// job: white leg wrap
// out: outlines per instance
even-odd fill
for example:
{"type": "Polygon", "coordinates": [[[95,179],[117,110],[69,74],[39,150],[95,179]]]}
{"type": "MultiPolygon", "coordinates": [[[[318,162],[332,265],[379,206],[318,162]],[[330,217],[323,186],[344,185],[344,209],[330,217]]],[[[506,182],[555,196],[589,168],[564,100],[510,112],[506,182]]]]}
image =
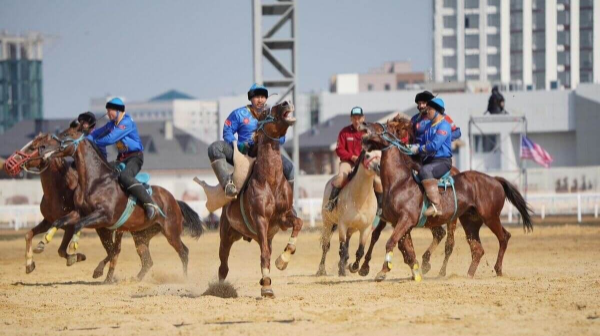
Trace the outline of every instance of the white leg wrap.
{"type": "Polygon", "coordinates": [[[286,263],[288,263],[291,259],[291,251],[287,250],[285,250],[280,256],[281,260],[286,263]]]}
{"type": "Polygon", "coordinates": [[[267,268],[263,268],[262,270],[262,274],[263,278],[266,278],[270,277],[270,270],[267,268]]]}
{"type": "Polygon", "coordinates": [[[296,245],[297,237],[290,237],[288,243],[290,245],[294,245],[294,246],[296,245]]]}
{"type": "Polygon", "coordinates": [[[385,261],[389,263],[391,263],[393,258],[393,252],[390,252],[386,253],[385,257],[385,261]]]}

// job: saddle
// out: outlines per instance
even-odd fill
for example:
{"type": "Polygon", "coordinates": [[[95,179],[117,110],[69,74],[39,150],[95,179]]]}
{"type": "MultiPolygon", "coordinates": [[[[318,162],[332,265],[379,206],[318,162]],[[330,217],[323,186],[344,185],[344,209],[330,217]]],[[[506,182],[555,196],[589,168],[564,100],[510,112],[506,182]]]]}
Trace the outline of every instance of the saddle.
{"type": "MultiPolygon", "coordinates": [[[[452,188],[454,199],[454,213],[452,219],[453,221],[455,217],[457,210],[457,200],[454,182],[454,178],[450,175],[451,171],[448,172],[438,179],[438,187],[444,188],[445,192],[449,186],[452,188]]],[[[417,227],[423,227],[427,221],[427,217],[424,216],[425,211],[429,206],[430,203],[425,193],[423,193],[423,205],[420,214],[418,222],[417,227]]],[[[418,176],[418,173],[415,171],[413,171],[413,177],[417,183],[417,184],[421,185],[421,180],[418,176]]]]}
{"type": "MultiPolygon", "coordinates": [[[[233,174],[233,182],[239,192],[242,193],[242,189],[250,176],[255,159],[243,154],[238,150],[237,143],[233,142],[234,155],[233,156],[234,165],[233,174]]],[[[218,184],[215,186],[208,185],[206,182],[195,177],[194,181],[202,187],[207,197],[206,207],[209,212],[213,212],[223,207],[233,200],[226,197],[223,188],[218,184]]]]}

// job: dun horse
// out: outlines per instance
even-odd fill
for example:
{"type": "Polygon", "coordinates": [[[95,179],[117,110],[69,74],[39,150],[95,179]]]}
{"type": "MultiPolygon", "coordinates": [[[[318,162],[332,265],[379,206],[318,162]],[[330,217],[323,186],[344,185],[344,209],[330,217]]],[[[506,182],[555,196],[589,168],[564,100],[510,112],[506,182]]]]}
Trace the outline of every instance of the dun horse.
{"type": "Polygon", "coordinates": [[[346,275],[346,267],[349,256],[349,242],[352,235],[357,230],[360,234],[360,241],[356,256],[356,260],[350,267],[351,273],[358,272],[360,261],[364,254],[364,248],[372,231],[377,209],[377,201],[372,186],[378,169],[381,152],[377,151],[367,153],[363,151],[357,160],[353,170],[348,177],[349,181],[339,194],[337,204],[333,211],[328,211],[325,207],[331,191],[331,179],[327,184],[324,192],[322,213],[323,223],[323,229],[321,238],[322,252],[322,257],[317,274],[319,276],[326,274],[325,265],[326,256],[329,250],[334,225],[338,224],[340,246],[339,250],[340,260],[338,266],[338,273],[341,277],[346,275]]]}
{"type": "Polygon", "coordinates": [[[280,228],[284,230],[292,226],[292,233],[286,248],[276,261],[277,268],[281,270],[286,268],[296,250],[296,239],[303,225],[302,220],[297,217],[292,207],[293,197],[293,189],[284,176],[280,149],[279,138],[285,135],[288,128],[294,124],[296,120],[293,116],[294,106],[285,101],[263,112],[258,118],[259,122],[259,127],[255,134],[255,142],[257,149],[257,155],[250,178],[240,192],[238,198],[224,207],[220,221],[220,242],[219,255],[221,263],[218,274],[221,281],[227,277],[229,271],[228,260],[230,251],[233,243],[243,237],[248,240],[252,239],[257,241],[261,249],[260,261],[262,273],[261,284],[261,295],[267,297],[273,297],[274,293],[271,286],[270,265],[273,238],[280,228]]]}
{"type": "MultiPolygon", "coordinates": [[[[376,277],[376,281],[382,281],[391,269],[392,263],[393,249],[404,236],[402,242],[405,262],[413,270],[416,282],[421,280],[421,274],[409,234],[411,229],[416,226],[420,216],[423,199],[422,187],[413,179],[413,170],[419,170],[420,164],[407,155],[407,148],[398,140],[406,136],[411,126],[409,120],[391,120],[387,124],[373,123],[366,123],[363,127],[366,133],[362,139],[368,150],[378,149],[383,151],[381,162],[381,177],[384,190],[383,209],[383,216],[396,224],[392,235],[386,245],[386,257],[382,269],[376,277]]],[[[490,176],[474,171],[468,171],[454,177],[457,201],[456,214],[454,207],[455,201],[452,193],[448,192],[442,194],[443,216],[428,218],[425,227],[441,226],[457,216],[460,220],[471,249],[472,261],[468,271],[468,276],[473,277],[484,251],[479,236],[479,230],[483,224],[487,225],[496,236],[500,246],[496,263],[494,268],[498,276],[502,276],[502,261],[511,234],[501,226],[500,213],[507,198],[516,207],[523,219],[523,225],[526,230],[532,229],[529,207],[518,190],[503,178],[490,176]]]]}
{"type": "MultiPolygon", "coordinates": [[[[128,202],[128,198],[116,179],[117,173],[113,167],[109,164],[96,146],[84,138],[84,134],[77,128],[71,128],[60,138],[47,137],[40,145],[45,146],[46,155],[51,159],[69,156],[74,156],[78,179],[74,200],[75,210],[64,217],[53,223],[46,240],[50,241],[55,229],[68,225],[75,225],[75,235],[69,244],[67,260],[72,262],[72,258],[78,246],[78,237],[82,228],[111,228],[117,230],[117,233],[128,232],[141,232],[134,237],[138,253],[142,261],[142,267],[137,278],[142,279],[152,265],[148,247],[149,239],[159,232],[163,233],[169,242],[177,252],[182,262],[184,274],[187,274],[188,250],[181,240],[181,236],[184,225],[192,232],[192,236],[199,237],[203,231],[203,225],[198,215],[184,202],[175,200],[169,192],[159,186],[152,186],[152,196],[165,216],[157,216],[152,222],[146,219],[143,209],[139,206],[134,207],[128,219],[122,223],[122,217],[128,202]],[[121,225],[117,229],[116,222],[121,225]]],[[[116,264],[116,255],[111,261],[111,268],[116,264]]]]}

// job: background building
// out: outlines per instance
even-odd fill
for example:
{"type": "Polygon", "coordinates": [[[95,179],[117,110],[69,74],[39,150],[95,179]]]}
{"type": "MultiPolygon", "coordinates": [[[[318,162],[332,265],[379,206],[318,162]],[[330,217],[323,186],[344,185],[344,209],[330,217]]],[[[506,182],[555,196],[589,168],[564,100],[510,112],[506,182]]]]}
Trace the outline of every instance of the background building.
{"type": "Polygon", "coordinates": [[[43,39],[40,33],[30,33],[24,36],[10,35],[5,32],[0,32],[0,134],[22,120],[38,119],[43,117],[42,80],[42,49],[43,39]]]}
{"type": "Polygon", "coordinates": [[[421,72],[413,72],[411,62],[405,61],[398,61],[394,62],[386,62],[383,66],[373,69],[365,74],[351,73],[334,75],[330,80],[330,93],[351,94],[360,92],[375,91],[390,91],[403,90],[413,88],[415,84],[420,84],[425,82],[425,73],[421,72]]]}
{"type": "Polygon", "coordinates": [[[600,0],[433,0],[434,24],[434,42],[433,55],[434,77],[436,82],[479,80],[492,82],[516,89],[535,89],[576,88],[579,83],[600,83],[600,25],[593,18],[600,18],[600,0]]]}
{"type": "MultiPolygon", "coordinates": [[[[125,101],[127,113],[131,115],[136,122],[159,121],[172,121],[175,127],[186,131],[201,140],[207,143],[211,143],[217,139],[219,123],[218,114],[217,101],[209,100],[199,100],[193,97],[175,90],[171,90],[152,98],[148,101],[134,102],[129,102],[125,101]]],[[[107,97],[91,99],[90,110],[98,115],[107,113],[105,108],[106,102],[113,97],[108,95],[107,97]]]]}

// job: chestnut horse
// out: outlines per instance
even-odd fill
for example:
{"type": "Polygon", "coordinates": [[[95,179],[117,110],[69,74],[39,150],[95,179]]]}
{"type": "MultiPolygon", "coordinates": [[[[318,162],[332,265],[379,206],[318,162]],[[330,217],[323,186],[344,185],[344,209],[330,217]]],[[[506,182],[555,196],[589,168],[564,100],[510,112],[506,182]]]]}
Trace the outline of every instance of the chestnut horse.
{"type": "MultiPolygon", "coordinates": [[[[54,222],[48,234],[51,236],[56,229],[69,225],[75,225],[75,234],[69,245],[67,260],[72,262],[72,257],[78,246],[78,236],[82,228],[109,228],[118,222],[126,207],[128,200],[128,196],[122,189],[118,182],[116,170],[109,164],[96,146],[86,139],[79,128],[70,128],[60,137],[47,137],[40,145],[44,146],[46,154],[50,159],[74,156],[78,179],[78,185],[75,191],[74,204],[74,210],[62,218],[54,222]]],[[[117,228],[117,233],[128,232],[141,232],[138,237],[134,237],[142,262],[142,269],[138,275],[138,279],[142,278],[153,264],[149,257],[148,240],[160,231],[177,252],[182,262],[184,274],[187,274],[188,256],[188,250],[181,240],[181,236],[184,226],[188,228],[194,237],[199,237],[203,232],[203,225],[198,215],[184,202],[175,200],[169,192],[159,186],[152,186],[153,198],[165,216],[158,215],[152,222],[146,219],[144,211],[139,205],[135,206],[128,220],[123,223],[121,227],[117,228]]],[[[111,268],[116,264],[116,255],[111,261],[111,268]]]]}
{"type": "Polygon", "coordinates": [[[261,252],[260,261],[262,273],[261,284],[261,295],[267,297],[273,297],[274,293],[271,286],[270,267],[272,240],[280,228],[284,230],[292,226],[292,233],[286,248],[276,261],[277,268],[281,270],[285,269],[296,250],[296,240],[303,224],[302,220],[296,216],[292,206],[293,198],[293,188],[284,177],[279,138],[285,135],[289,127],[297,120],[293,117],[294,105],[285,101],[270,108],[265,109],[258,117],[259,127],[255,133],[255,147],[257,151],[257,155],[252,172],[245,186],[240,192],[237,198],[224,207],[220,220],[220,242],[219,255],[221,264],[218,272],[219,280],[223,281],[227,276],[229,271],[228,260],[230,251],[233,243],[243,237],[248,240],[252,239],[258,242],[261,252]]]}
{"type": "MultiPolygon", "coordinates": [[[[381,162],[381,177],[384,190],[383,207],[383,216],[396,224],[392,235],[386,245],[386,257],[382,269],[376,277],[376,281],[382,281],[391,269],[394,248],[402,238],[405,262],[412,270],[416,281],[421,281],[422,277],[409,233],[416,226],[420,216],[424,193],[422,188],[413,177],[413,171],[420,169],[421,164],[409,156],[410,150],[398,140],[406,137],[410,126],[410,120],[390,120],[386,124],[376,123],[366,123],[362,127],[365,132],[363,143],[369,150],[378,149],[383,151],[381,162]]],[[[468,277],[473,277],[484,251],[479,236],[480,227],[484,224],[496,235],[500,246],[496,263],[494,268],[498,276],[502,276],[502,262],[511,234],[501,226],[500,214],[506,199],[514,205],[522,216],[525,230],[532,230],[532,225],[529,207],[518,190],[503,178],[490,176],[476,171],[467,171],[454,176],[457,201],[456,214],[454,207],[455,202],[453,193],[447,192],[442,194],[443,215],[428,218],[425,227],[441,226],[456,217],[460,219],[471,250],[472,260],[468,273],[468,277]]]]}

